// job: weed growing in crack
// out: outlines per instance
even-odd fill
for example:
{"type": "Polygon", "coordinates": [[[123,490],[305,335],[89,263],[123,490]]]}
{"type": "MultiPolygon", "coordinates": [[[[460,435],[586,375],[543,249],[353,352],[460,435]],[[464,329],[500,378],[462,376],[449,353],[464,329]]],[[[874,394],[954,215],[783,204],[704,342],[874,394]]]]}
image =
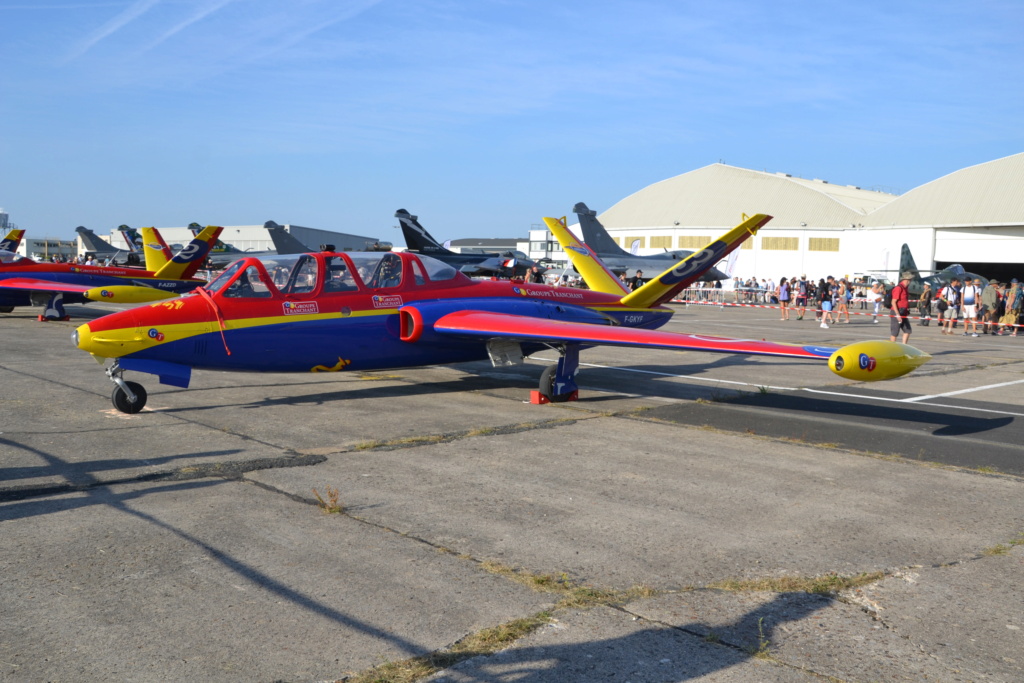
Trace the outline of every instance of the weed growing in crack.
{"type": "Polygon", "coordinates": [[[326,500],[321,495],[315,487],[312,490],[317,500],[317,505],[324,514],[340,514],[344,512],[345,508],[340,502],[340,492],[336,487],[326,486],[326,500]]]}
{"type": "Polygon", "coordinates": [[[770,650],[770,642],[765,636],[763,626],[764,617],[758,618],[758,643],[756,648],[750,648],[749,652],[753,657],[761,659],[767,659],[771,657],[770,650]]]}

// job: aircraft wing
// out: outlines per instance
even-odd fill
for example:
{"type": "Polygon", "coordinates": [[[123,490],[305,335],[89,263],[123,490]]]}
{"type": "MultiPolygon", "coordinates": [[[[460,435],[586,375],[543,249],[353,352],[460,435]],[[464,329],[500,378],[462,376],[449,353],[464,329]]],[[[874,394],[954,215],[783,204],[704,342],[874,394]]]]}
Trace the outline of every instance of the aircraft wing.
{"type": "Polygon", "coordinates": [[[519,315],[478,311],[458,311],[442,316],[432,326],[436,333],[485,339],[502,338],[518,341],[559,344],[606,345],[626,347],[639,347],[799,358],[810,360],[826,361],[830,370],[843,378],[859,381],[875,381],[895,378],[907,374],[929,360],[931,356],[913,347],[895,342],[873,340],[858,342],[840,348],[811,345],[790,345],[754,339],[736,339],[697,334],[684,334],[637,328],[553,320],[519,315]]]}
{"type": "Polygon", "coordinates": [[[781,356],[807,358],[825,361],[836,351],[836,347],[790,345],[751,339],[737,339],[695,334],[685,334],[638,328],[560,321],[510,314],[475,311],[459,311],[442,316],[433,326],[437,333],[487,338],[503,337],[517,340],[556,343],[580,343],[584,344],[694,350],[698,351],[781,356]]]}
{"type": "Polygon", "coordinates": [[[83,293],[88,291],[94,287],[91,287],[36,278],[19,277],[0,280],[0,288],[36,291],[57,292],[70,292],[83,293]]]}
{"type": "Polygon", "coordinates": [[[176,297],[177,293],[160,290],[153,287],[127,284],[123,285],[90,286],[36,278],[16,277],[0,279],[0,288],[52,293],[61,292],[81,294],[84,298],[95,301],[106,301],[112,303],[146,303],[176,297]]]}

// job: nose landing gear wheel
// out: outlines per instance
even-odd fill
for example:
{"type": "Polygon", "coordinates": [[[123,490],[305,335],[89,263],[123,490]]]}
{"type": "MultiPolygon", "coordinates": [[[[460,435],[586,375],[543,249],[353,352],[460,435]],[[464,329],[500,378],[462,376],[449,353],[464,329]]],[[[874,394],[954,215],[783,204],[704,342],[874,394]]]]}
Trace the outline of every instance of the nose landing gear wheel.
{"type": "Polygon", "coordinates": [[[128,381],[124,384],[135,396],[135,402],[130,401],[128,395],[121,386],[115,386],[112,395],[112,402],[115,408],[124,413],[133,414],[140,412],[145,406],[147,399],[147,392],[141,384],[134,382],[128,381]]]}

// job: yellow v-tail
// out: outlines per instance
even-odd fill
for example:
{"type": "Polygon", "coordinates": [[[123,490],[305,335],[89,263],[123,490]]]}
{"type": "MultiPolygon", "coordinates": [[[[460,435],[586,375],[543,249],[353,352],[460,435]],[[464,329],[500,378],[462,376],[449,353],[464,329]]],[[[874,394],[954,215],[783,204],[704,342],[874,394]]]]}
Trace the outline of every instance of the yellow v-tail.
{"type": "Polygon", "coordinates": [[[172,257],[170,249],[158,231],[152,227],[144,227],[140,229],[142,237],[143,249],[146,269],[154,273],[160,270],[172,257]]]}
{"type": "Polygon", "coordinates": [[[625,284],[610,271],[591,248],[576,238],[566,227],[566,216],[559,219],[545,217],[543,220],[548,229],[560,243],[576,270],[580,273],[588,287],[592,290],[612,294],[625,294],[629,292],[625,284]]]}
{"type": "Polygon", "coordinates": [[[206,226],[195,238],[154,274],[154,277],[166,279],[191,279],[202,265],[204,260],[224,228],[216,226],[206,226]]]}
{"type": "Polygon", "coordinates": [[[641,287],[622,298],[621,303],[627,306],[641,308],[649,308],[668,302],[682,290],[696,282],[709,269],[724,258],[767,223],[773,217],[765,214],[755,214],[717,239],[651,280],[641,287]]]}

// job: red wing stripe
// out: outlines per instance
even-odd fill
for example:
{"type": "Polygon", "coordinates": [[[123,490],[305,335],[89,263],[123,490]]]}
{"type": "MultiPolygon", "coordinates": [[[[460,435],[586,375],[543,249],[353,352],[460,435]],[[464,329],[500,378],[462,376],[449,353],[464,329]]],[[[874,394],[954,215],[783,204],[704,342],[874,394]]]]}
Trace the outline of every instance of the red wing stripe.
{"type": "Polygon", "coordinates": [[[644,329],[559,321],[498,313],[462,311],[444,315],[432,326],[436,332],[481,337],[496,337],[553,342],[572,342],[605,345],[684,349],[712,352],[783,356],[827,360],[828,356],[822,347],[806,347],[749,339],[736,339],[693,334],[683,334],[644,329]]]}
{"type": "Polygon", "coordinates": [[[41,279],[25,278],[7,278],[5,279],[0,279],[0,287],[15,289],[70,292],[85,292],[95,287],[93,287],[71,284],[41,279]]]}

